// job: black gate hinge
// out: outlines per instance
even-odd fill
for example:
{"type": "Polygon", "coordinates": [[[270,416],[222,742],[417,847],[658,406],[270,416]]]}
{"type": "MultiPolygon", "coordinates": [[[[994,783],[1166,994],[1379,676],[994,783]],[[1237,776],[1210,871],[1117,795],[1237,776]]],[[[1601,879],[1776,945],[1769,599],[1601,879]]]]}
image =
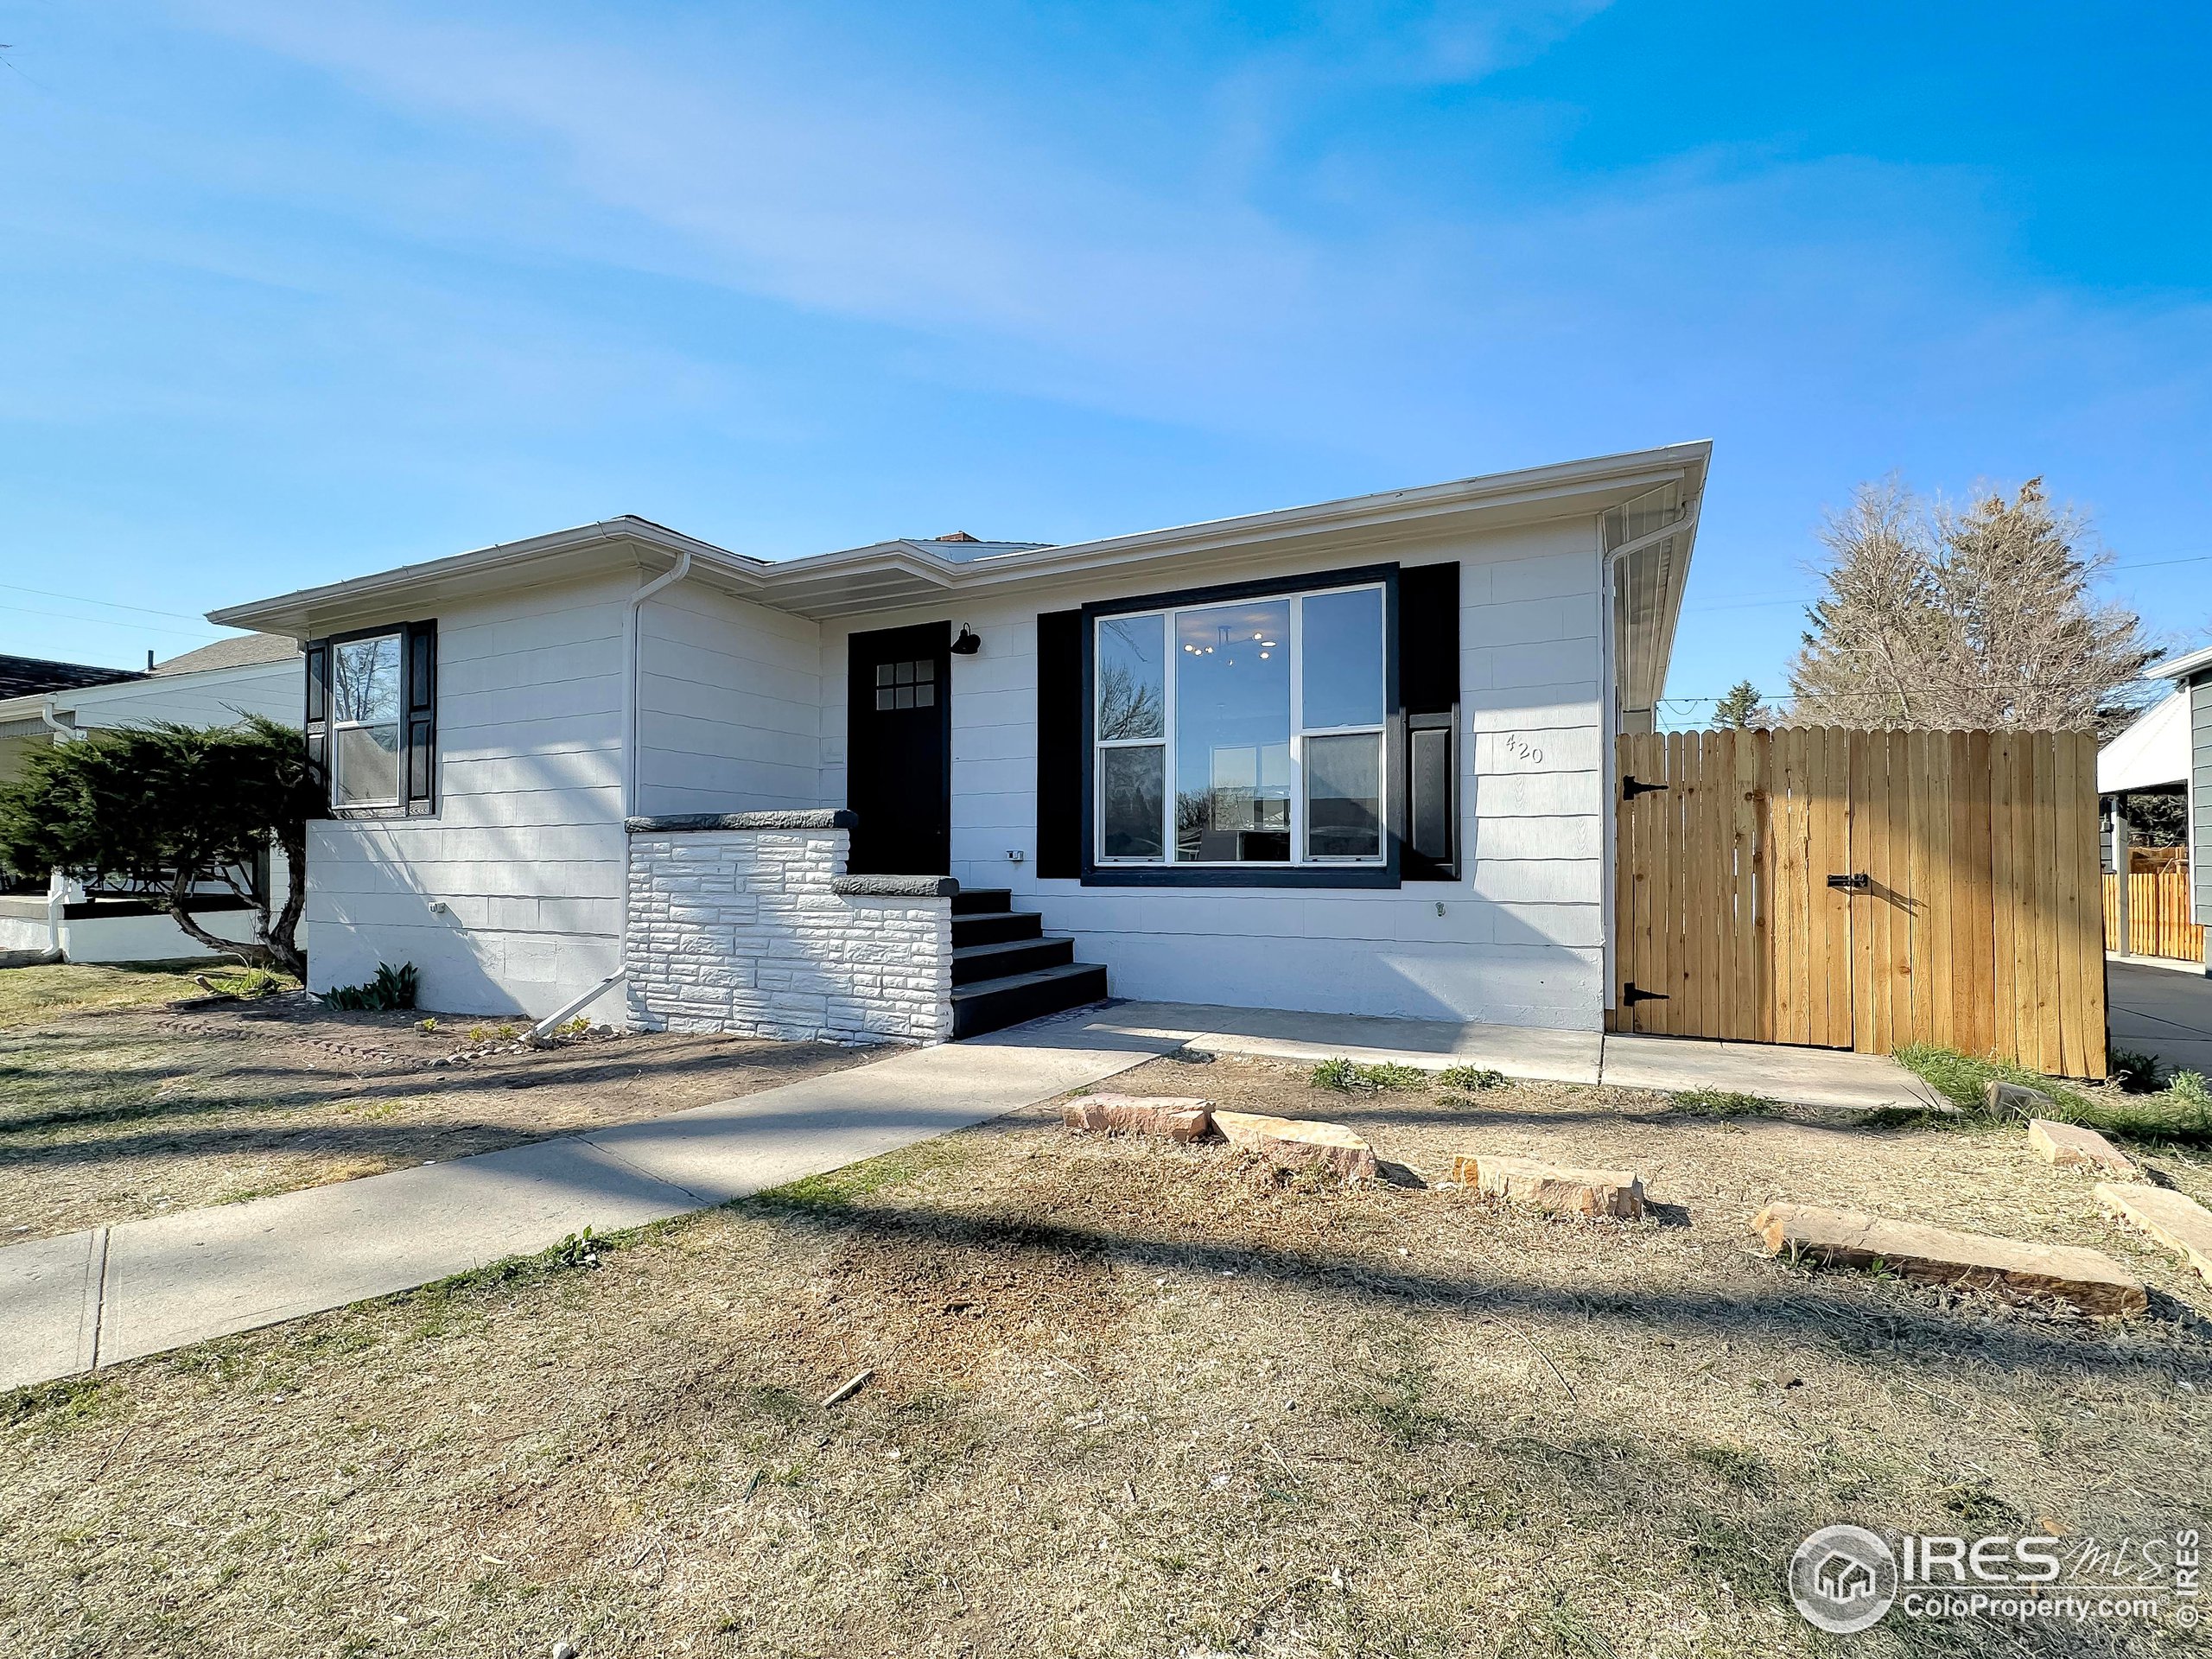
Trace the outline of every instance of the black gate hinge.
{"type": "Polygon", "coordinates": [[[1630,982],[1623,987],[1620,1000],[1624,1005],[1631,1006],[1646,1001],[1669,1000],[1668,995],[1643,989],[1630,982]]]}
{"type": "Polygon", "coordinates": [[[1623,800],[1631,800],[1642,793],[1662,791],[1669,786],[1663,783],[1651,783],[1640,781],[1630,774],[1623,777],[1623,800]]]}

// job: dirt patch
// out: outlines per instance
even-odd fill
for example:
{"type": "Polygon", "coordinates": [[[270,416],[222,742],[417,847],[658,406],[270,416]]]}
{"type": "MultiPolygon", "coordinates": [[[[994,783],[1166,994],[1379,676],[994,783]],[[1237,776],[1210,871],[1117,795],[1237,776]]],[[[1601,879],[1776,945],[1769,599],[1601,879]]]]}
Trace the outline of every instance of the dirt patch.
{"type": "Polygon", "coordinates": [[[86,1011],[0,1034],[0,1243],[315,1185],[682,1109],[861,1063],[871,1051],[708,1036],[626,1034],[454,1062],[456,1052],[500,1041],[501,1021],[443,1021],[426,1033],[408,1014],[337,1014],[302,999],[261,1003],[86,1011]]]}
{"type": "MultiPolygon", "coordinates": [[[[2056,1318],[1852,1274],[1808,1274],[1747,1254],[1740,1192],[1850,1177],[1873,1192],[1926,1165],[1916,1202],[2033,1203],[2070,1219],[2046,1166],[1993,1138],[1673,1118],[1655,1098],[1516,1084],[1459,1103],[1434,1090],[1326,1102],[1405,1163],[1433,1169],[1468,1136],[1544,1137],[1668,1172],[1655,1196],[1684,1211],[1669,1222],[1561,1221],[1497,1208],[1459,1192],[1307,1180],[1210,1147],[1068,1135],[1046,1107],[639,1235],[585,1267],[575,1253],[222,1341],[0,1401],[0,1640],[29,1652],[440,1656],[454,1653],[798,1655],[1322,1656],[1832,1654],[1783,1593],[1782,1564],[1812,1529],[1836,1521],[1947,1533],[2045,1528],[2063,1541],[2167,1532],[2212,1508],[2212,1347],[2178,1300],[2131,1324],[2056,1318]],[[835,1408],[823,1396],[869,1363],[878,1382],[835,1408]]],[[[1892,1624],[1859,1642],[1880,1653],[2187,1652],[2186,1635],[2137,1623],[2032,1629],[1995,1621],[1892,1624]]],[[[1319,1106],[1288,1068],[1147,1065],[1117,1087],[1238,1099],[1293,1116],[1319,1106]]]]}

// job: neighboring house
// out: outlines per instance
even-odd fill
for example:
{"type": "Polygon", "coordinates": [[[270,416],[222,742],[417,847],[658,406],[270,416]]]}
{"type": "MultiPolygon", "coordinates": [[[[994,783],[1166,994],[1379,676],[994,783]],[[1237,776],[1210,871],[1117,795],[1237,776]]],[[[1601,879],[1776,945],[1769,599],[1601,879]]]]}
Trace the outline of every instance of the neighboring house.
{"type": "MultiPolygon", "coordinates": [[[[2198,925],[2212,925],[2212,646],[2180,656],[2148,671],[2145,677],[2168,679],[2175,684],[2176,695],[2137,723],[2139,728],[2164,712],[2171,728],[2160,749],[2167,758],[2158,770],[2172,772],[2187,791],[2186,841],[2189,859],[2192,920],[2198,925]]],[[[2100,766],[2100,788],[2105,785],[2103,769],[2100,766]]]]}
{"type": "MultiPolygon", "coordinates": [[[[167,722],[211,727],[232,723],[245,714],[261,714],[296,725],[301,718],[301,653],[293,640],[267,633],[220,640],[139,671],[80,669],[74,683],[53,678],[0,700],[0,781],[16,775],[28,754],[93,729],[167,722]]],[[[54,883],[43,873],[22,873],[0,896],[0,950],[58,950],[73,961],[104,962],[192,957],[207,954],[166,915],[126,895],[86,892],[80,883],[54,883]]],[[[235,917],[207,918],[202,924],[222,937],[250,938],[250,919],[243,910],[235,917]]],[[[277,904],[288,890],[289,874],[279,857],[269,874],[277,904]]],[[[0,658],[0,677],[26,659],[0,658]]]]}
{"type": "Polygon", "coordinates": [[[412,961],[426,1007],[549,1015],[571,1004],[652,1026],[936,1039],[1113,993],[1119,996],[1598,1030],[1605,1016],[1613,734],[1649,729],[1669,660],[1710,452],[1699,442],[1057,547],[948,537],[763,563],[628,517],[229,608],[212,619],[305,642],[308,732],[333,772],[332,817],[309,828],[308,906],[318,989],[412,961]]]}
{"type": "MultiPolygon", "coordinates": [[[[88,687],[143,678],[137,671],[0,654],[0,703],[34,703],[48,694],[66,694],[88,687]]],[[[0,727],[0,782],[15,775],[24,756],[33,748],[45,747],[52,734],[35,721],[0,727]]]]}

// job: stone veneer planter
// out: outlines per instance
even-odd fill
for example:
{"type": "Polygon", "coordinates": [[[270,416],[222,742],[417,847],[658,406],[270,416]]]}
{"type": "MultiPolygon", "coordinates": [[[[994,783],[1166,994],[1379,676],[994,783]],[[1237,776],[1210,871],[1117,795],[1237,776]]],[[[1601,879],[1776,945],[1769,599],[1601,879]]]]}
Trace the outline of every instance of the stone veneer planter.
{"type": "Polygon", "coordinates": [[[636,817],[628,820],[628,908],[624,952],[630,1018],[645,1029],[728,1033],[789,1040],[938,1042],[951,1035],[951,896],[958,884],[947,877],[845,876],[853,815],[842,810],[636,817]]]}

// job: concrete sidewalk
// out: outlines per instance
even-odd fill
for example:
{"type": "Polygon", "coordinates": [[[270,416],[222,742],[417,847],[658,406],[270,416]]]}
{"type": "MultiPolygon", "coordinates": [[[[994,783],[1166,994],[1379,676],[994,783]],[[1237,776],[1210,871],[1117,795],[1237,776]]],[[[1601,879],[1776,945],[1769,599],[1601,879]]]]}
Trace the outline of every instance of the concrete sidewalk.
{"type": "Polygon", "coordinates": [[[603,1232],[687,1213],[961,1128],[1103,1079],[1183,1046],[1308,1062],[1336,1055],[1423,1066],[1480,1065],[1519,1077],[1669,1090],[1705,1085],[1805,1104],[1864,1110],[1939,1103],[1911,1074],[1888,1058],[1829,1051],[1182,1004],[1123,1003],[1082,1011],[658,1118],[236,1205],[210,1207],[0,1249],[0,1389],[41,1382],[419,1286],[505,1257],[538,1251],[588,1226],[603,1232]]]}
{"type": "Polygon", "coordinates": [[[1104,1079],[1179,1046],[1077,1014],[957,1045],[910,1052],[870,1065],[659,1118],[236,1205],[206,1208],[0,1249],[0,1389],[41,1382],[422,1285],[504,1257],[541,1250],[587,1226],[603,1232],[693,1211],[944,1134],[1104,1079]]]}

